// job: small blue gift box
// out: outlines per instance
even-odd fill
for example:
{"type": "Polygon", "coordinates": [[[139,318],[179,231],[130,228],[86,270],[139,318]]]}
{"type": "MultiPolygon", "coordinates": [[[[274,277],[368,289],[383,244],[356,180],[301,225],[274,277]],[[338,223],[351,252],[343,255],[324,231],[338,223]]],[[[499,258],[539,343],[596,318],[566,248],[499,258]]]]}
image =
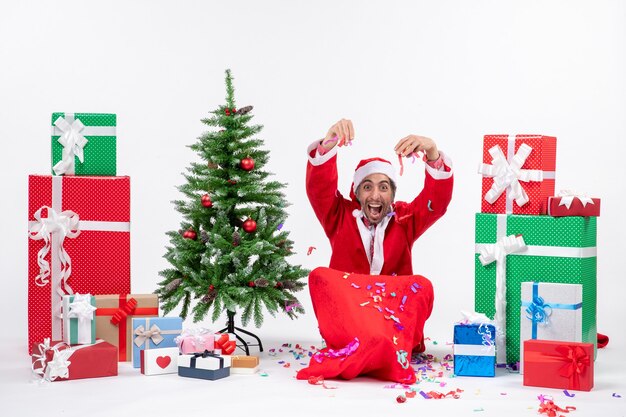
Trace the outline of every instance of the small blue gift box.
{"type": "Polygon", "coordinates": [[[496,364],[495,347],[495,327],[490,324],[456,324],[454,327],[453,347],[454,359],[454,372],[456,376],[475,376],[494,377],[496,364]]]}
{"type": "Polygon", "coordinates": [[[178,376],[211,380],[221,379],[230,376],[230,372],[231,358],[207,351],[203,353],[199,353],[184,355],[180,355],[178,359],[178,376]]]}
{"type": "Polygon", "coordinates": [[[141,318],[132,318],[133,362],[133,368],[141,368],[140,350],[155,348],[177,347],[175,340],[176,336],[181,335],[183,320],[179,317],[143,317],[141,318]]]}

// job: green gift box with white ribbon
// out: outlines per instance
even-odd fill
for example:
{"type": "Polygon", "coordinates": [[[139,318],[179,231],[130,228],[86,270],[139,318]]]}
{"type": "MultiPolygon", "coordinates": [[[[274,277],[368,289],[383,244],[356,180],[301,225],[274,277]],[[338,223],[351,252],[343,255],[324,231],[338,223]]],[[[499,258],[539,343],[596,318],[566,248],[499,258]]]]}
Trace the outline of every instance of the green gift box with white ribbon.
{"type": "Polygon", "coordinates": [[[78,294],[67,295],[63,296],[62,306],[63,318],[63,341],[70,345],[83,344],[93,344],[96,340],[96,323],[95,316],[96,304],[95,297],[89,294],[78,294]]]}
{"type": "Polygon", "coordinates": [[[116,114],[80,113],[53,113],[51,130],[52,140],[52,170],[54,175],[111,176],[116,176],[116,114]]]}
{"type": "Polygon", "coordinates": [[[581,284],[583,289],[582,302],[582,341],[596,344],[596,263],[596,217],[560,217],[477,213],[476,217],[475,280],[475,310],[484,313],[495,321],[496,326],[504,337],[496,339],[498,363],[514,363],[520,360],[521,283],[527,281],[538,281],[548,283],[581,284]]]}

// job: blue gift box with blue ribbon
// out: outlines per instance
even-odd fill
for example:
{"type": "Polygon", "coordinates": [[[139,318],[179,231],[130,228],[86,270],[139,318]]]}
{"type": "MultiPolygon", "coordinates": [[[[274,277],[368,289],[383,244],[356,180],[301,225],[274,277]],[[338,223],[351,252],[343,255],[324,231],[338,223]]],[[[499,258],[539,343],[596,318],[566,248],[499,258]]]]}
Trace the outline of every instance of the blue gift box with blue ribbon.
{"type": "MultiPolygon", "coordinates": [[[[542,340],[582,342],[583,332],[583,286],[579,284],[566,284],[539,282],[521,282],[520,341],[533,339],[542,340]]],[[[520,353],[520,363],[523,364],[523,344],[520,353]]]]}
{"type": "Polygon", "coordinates": [[[495,326],[491,324],[483,323],[481,324],[456,324],[454,327],[453,347],[454,359],[454,374],[457,376],[473,376],[494,377],[496,365],[495,346],[495,339],[496,333],[495,326]]]}

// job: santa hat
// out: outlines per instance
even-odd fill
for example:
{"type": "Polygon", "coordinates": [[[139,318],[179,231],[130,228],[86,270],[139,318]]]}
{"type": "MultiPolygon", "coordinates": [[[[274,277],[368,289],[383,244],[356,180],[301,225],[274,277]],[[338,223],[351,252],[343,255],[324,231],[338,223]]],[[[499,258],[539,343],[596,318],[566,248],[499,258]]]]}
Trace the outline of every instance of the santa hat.
{"type": "Polygon", "coordinates": [[[376,157],[367,159],[361,160],[357,166],[354,174],[352,188],[350,193],[351,198],[356,201],[356,190],[363,180],[363,179],[372,174],[376,173],[385,174],[395,185],[396,181],[396,174],[391,162],[381,158],[376,157]]]}

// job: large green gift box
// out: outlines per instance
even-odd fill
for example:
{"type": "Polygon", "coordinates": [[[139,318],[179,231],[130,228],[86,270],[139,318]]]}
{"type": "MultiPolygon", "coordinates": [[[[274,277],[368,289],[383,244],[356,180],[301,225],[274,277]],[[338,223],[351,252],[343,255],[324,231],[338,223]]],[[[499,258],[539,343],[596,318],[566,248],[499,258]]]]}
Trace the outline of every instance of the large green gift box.
{"type": "Polygon", "coordinates": [[[52,170],[54,175],[82,175],[105,176],[116,176],[116,114],[78,113],[52,113],[52,170]]]}
{"type": "MultiPolygon", "coordinates": [[[[521,283],[527,281],[554,283],[581,284],[583,289],[582,304],[583,308],[582,341],[596,344],[596,217],[563,217],[493,214],[477,213],[476,218],[475,291],[475,310],[484,313],[491,318],[496,317],[496,325],[503,327],[506,340],[506,363],[519,362],[520,340],[521,283]],[[525,245],[520,248],[513,245],[513,240],[522,241],[525,245]],[[507,317],[500,324],[496,316],[507,317]]],[[[504,352],[498,351],[498,362],[503,363],[504,352]]]]}

